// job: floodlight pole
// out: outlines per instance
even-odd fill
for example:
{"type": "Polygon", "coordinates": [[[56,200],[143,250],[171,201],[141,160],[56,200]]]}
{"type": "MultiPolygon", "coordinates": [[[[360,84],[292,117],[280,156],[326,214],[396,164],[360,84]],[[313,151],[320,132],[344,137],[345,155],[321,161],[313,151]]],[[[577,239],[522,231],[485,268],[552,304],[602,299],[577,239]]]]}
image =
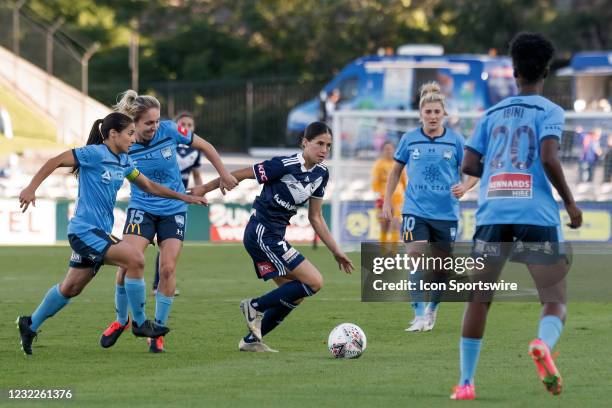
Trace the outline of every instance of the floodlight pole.
{"type": "Polygon", "coordinates": [[[131,71],[131,88],[137,92],[138,92],[139,76],[139,31],[138,33],[139,26],[138,22],[135,18],[129,23],[132,29],[130,38],[129,61],[129,67],[131,71]]]}
{"type": "Polygon", "coordinates": [[[65,21],[64,17],[60,17],[47,29],[46,38],[46,69],[48,74],[51,75],[53,74],[53,35],[65,21]]]}
{"type": "Polygon", "coordinates": [[[13,21],[13,51],[18,57],[20,54],[20,48],[19,44],[20,34],[20,18],[19,14],[21,9],[25,4],[28,0],[19,0],[14,3],[13,8],[13,13],[12,17],[13,21]]]}
{"type": "Polygon", "coordinates": [[[100,43],[95,41],[86,51],[83,55],[81,59],[82,71],[82,92],[84,95],[88,95],[88,67],[89,61],[95,52],[100,48],[100,43]]]}

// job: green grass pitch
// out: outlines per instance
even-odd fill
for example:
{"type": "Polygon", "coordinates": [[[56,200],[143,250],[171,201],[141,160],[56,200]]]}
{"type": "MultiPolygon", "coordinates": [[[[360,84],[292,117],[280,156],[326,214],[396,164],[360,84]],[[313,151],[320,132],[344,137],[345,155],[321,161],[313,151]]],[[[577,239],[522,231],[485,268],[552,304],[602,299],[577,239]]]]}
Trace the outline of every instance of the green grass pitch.
{"type": "MultiPolygon", "coordinates": [[[[304,302],[279,328],[264,338],[269,345],[281,351],[277,354],[239,353],[236,347],[246,328],[238,308],[239,300],[269,291],[273,284],[257,281],[247,252],[239,245],[186,246],[179,262],[177,278],[181,294],[175,301],[168,324],[172,329],[166,340],[167,354],[155,355],[148,353],[145,341],[126,332],[113,348],[104,350],[98,344],[100,332],[114,319],[114,267],[103,267],[93,282],[70,305],[43,325],[32,356],[27,357],[20,351],[15,319],[18,314],[31,314],[49,287],[63,278],[70,253],[69,247],[0,247],[0,368],[0,406],[22,406],[7,399],[7,389],[73,389],[74,399],[65,405],[79,406],[310,407],[396,407],[466,405],[448,400],[451,387],[458,379],[458,343],[463,304],[442,304],[434,332],[410,334],[403,332],[412,313],[406,303],[360,303],[359,273],[347,277],[339,271],[327,249],[299,248],[320,269],[327,281],[322,292],[304,302]],[[335,324],[352,321],[363,328],[368,338],[368,349],[359,360],[333,360],[326,349],[326,337],[335,324]]],[[[495,303],[491,312],[476,379],[478,400],[471,406],[608,406],[611,389],[610,368],[612,349],[609,303],[570,303],[568,322],[556,350],[561,353],[557,361],[565,383],[563,394],[556,398],[546,393],[527,354],[527,345],[536,333],[540,305],[533,303],[495,303]]],[[[146,282],[149,288],[154,249],[148,249],[146,282]]],[[[59,402],[40,401],[25,405],[62,406],[59,402]]],[[[154,300],[149,294],[147,308],[149,316],[153,316],[154,300]]]]}

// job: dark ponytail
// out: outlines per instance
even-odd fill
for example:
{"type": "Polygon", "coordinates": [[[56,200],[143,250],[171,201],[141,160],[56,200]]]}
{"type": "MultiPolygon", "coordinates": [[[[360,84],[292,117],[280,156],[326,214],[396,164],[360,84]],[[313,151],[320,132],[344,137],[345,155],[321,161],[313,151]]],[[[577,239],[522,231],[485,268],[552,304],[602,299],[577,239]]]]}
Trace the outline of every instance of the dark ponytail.
{"type": "MultiPolygon", "coordinates": [[[[116,112],[112,112],[103,119],[97,119],[93,124],[90,133],[86,142],[86,145],[93,145],[102,144],[109,136],[111,129],[121,132],[134,122],[132,118],[124,114],[116,112]]],[[[79,171],[78,166],[74,166],[71,172],[78,177],[79,171]]]]}

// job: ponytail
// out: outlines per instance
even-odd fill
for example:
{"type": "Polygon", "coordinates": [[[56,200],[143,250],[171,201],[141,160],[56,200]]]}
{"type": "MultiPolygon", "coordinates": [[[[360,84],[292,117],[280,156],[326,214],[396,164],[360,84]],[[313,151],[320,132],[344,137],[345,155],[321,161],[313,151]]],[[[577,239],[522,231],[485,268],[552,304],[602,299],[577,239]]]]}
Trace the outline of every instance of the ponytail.
{"type": "MultiPolygon", "coordinates": [[[[85,145],[98,145],[103,143],[109,136],[111,130],[113,129],[120,132],[127,128],[133,122],[132,118],[124,114],[116,112],[112,112],[103,119],[98,119],[94,121],[85,145]]],[[[79,172],[79,168],[75,165],[72,169],[71,173],[78,177],[79,172]]]]}

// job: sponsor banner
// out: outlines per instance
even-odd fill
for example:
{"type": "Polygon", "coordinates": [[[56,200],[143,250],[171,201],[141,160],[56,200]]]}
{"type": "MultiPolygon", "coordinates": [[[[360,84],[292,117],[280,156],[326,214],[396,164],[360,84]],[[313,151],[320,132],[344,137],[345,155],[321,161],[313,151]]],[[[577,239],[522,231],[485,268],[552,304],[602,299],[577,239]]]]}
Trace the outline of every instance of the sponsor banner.
{"type": "Polygon", "coordinates": [[[501,198],[532,198],[532,177],[530,174],[514,173],[501,173],[490,177],[488,186],[487,197],[488,199],[501,198]]]}
{"type": "Polygon", "coordinates": [[[26,212],[22,213],[17,199],[0,199],[0,244],[17,244],[21,245],[28,244],[36,245],[55,244],[55,218],[56,206],[55,201],[40,199],[36,201],[36,206],[30,205],[26,212]]]}
{"type": "MultiPolygon", "coordinates": [[[[375,207],[375,201],[348,201],[342,203],[341,216],[341,239],[343,243],[377,242],[379,238],[380,225],[377,217],[378,211],[375,207]]],[[[570,222],[565,210],[560,210],[564,239],[568,241],[585,241],[612,242],[612,203],[579,203],[579,207],[583,210],[583,226],[577,230],[572,230],[565,225],[570,222]]],[[[475,221],[476,202],[462,202],[459,224],[459,228],[457,232],[457,241],[471,241],[475,230],[475,221]]]]}
{"type": "MultiPolygon", "coordinates": [[[[232,204],[211,204],[209,208],[210,234],[210,240],[217,242],[242,242],[245,228],[251,216],[251,207],[232,204]]],[[[314,238],[314,232],[308,220],[308,208],[298,208],[297,213],[291,220],[291,224],[286,231],[285,239],[290,242],[295,243],[313,242],[314,238]]]]}

